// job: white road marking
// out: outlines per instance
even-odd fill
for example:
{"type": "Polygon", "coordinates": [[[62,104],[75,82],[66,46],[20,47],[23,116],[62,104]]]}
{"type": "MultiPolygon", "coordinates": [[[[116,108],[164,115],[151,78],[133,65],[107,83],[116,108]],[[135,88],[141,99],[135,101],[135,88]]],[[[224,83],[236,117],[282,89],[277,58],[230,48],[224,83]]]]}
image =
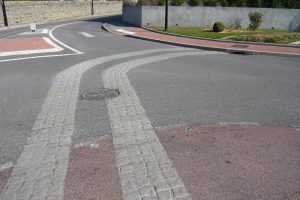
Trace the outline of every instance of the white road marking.
{"type": "Polygon", "coordinates": [[[15,61],[26,60],[30,59],[45,58],[60,57],[66,56],[70,56],[79,55],[79,53],[73,53],[71,54],[59,54],[49,55],[39,56],[25,57],[17,58],[2,60],[0,60],[0,63],[5,62],[15,61]]]}
{"type": "Polygon", "coordinates": [[[43,37],[43,38],[46,42],[52,46],[54,47],[52,48],[43,49],[29,50],[16,51],[4,52],[0,53],[0,57],[6,56],[19,55],[36,54],[43,53],[58,52],[63,50],[64,49],[60,47],[51,41],[49,38],[43,37]]]}
{"type": "Polygon", "coordinates": [[[115,31],[127,34],[132,35],[137,34],[134,32],[129,31],[122,29],[118,29],[115,31]]]}
{"type": "Polygon", "coordinates": [[[78,54],[82,54],[83,52],[80,51],[74,48],[73,48],[57,39],[53,34],[53,31],[58,28],[66,25],[75,24],[80,22],[74,22],[72,23],[62,24],[58,26],[55,27],[49,31],[49,35],[51,38],[53,40],[59,44],[74,52],[78,54]]]}
{"type": "Polygon", "coordinates": [[[81,76],[86,71],[98,65],[118,59],[125,58],[159,52],[170,51],[180,51],[184,48],[173,48],[171,49],[155,49],[126,53],[103,57],[80,63],[63,71],[56,76],[34,124],[26,144],[23,149],[4,190],[1,195],[0,200],[6,200],[37,199],[41,200],[50,199],[62,200],[64,193],[64,182],[67,170],[69,157],[71,141],[74,129],[74,120],[81,76]]]}
{"type": "Polygon", "coordinates": [[[30,35],[43,34],[47,34],[49,30],[47,29],[39,29],[34,32],[29,31],[27,32],[20,33],[19,35],[30,35]]]}
{"type": "Polygon", "coordinates": [[[94,35],[84,32],[80,32],[78,33],[88,38],[91,38],[96,37],[94,35]]]}

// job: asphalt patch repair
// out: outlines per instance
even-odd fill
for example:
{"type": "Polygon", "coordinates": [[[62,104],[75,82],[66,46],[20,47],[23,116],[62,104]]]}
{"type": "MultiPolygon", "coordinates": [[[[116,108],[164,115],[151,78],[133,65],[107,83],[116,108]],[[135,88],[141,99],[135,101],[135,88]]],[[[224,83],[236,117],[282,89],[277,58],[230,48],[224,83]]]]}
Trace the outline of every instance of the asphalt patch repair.
{"type": "Polygon", "coordinates": [[[198,200],[223,199],[285,199],[300,200],[300,132],[295,129],[286,127],[243,125],[200,125],[198,126],[185,126],[173,128],[157,128],[156,132],[183,181],[192,198],[198,200]]]}

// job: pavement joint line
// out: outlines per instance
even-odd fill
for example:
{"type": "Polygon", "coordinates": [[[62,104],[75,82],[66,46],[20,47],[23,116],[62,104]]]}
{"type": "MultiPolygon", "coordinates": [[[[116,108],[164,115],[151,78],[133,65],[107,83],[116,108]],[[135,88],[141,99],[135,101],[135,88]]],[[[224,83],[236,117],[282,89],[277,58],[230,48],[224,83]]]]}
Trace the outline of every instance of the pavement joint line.
{"type": "Polygon", "coordinates": [[[42,37],[44,41],[54,47],[52,48],[40,49],[30,50],[26,50],[14,51],[4,52],[0,53],[0,57],[6,56],[21,55],[35,54],[44,53],[58,52],[63,50],[63,48],[59,46],[52,42],[49,38],[45,37],[42,37]]]}
{"type": "Polygon", "coordinates": [[[9,168],[14,167],[14,166],[13,162],[8,162],[2,165],[0,165],[0,172],[1,172],[9,168]]]}
{"type": "Polygon", "coordinates": [[[64,193],[64,182],[68,166],[70,148],[72,141],[72,137],[74,130],[74,123],[76,107],[78,96],[81,76],[84,72],[98,65],[115,60],[129,57],[161,52],[172,52],[187,50],[184,48],[174,48],[164,49],[160,48],[112,55],[98,58],[77,64],[59,73],[55,78],[50,88],[38,115],[30,133],[27,141],[17,161],[9,179],[0,197],[1,200],[18,200],[35,199],[44,200],[55,194],[55,200],[62,200],[64,193]]]}
{"type": "Polygon", "coordinates": [[[259,126],[260,124],[256,122],[219,122],[220,125],[248,125],[259,126]]]}
{"type": "Polygon", "coordinates": [[[109,88],[119,88],[121,95],[117,98],[106,100],[110,120],[114,146],[118,169],[124,200],[141,199],[146,197],[142,188],[147,187],[154,188],[152,197],[162,199],[177,199],[182,198],[192,200],[176,170],[169,159],[165,150],[155,133],[154,128],[146,115],[146,113],[136,93],[127,76],[128,71],[137,67],[151,63],[179,57],[186,56],[225,54],[221,52],[205,51],[195,51],[193,52],[178,52],[144,58],[126,62],[116,65],[106,70],[102,75],[104,87],[109,88]],[[171,182],[176,180],[180,186],[174,186],[171,182]],[[131,107],[133,111],[128,112],[127,107],[131,107]]]}

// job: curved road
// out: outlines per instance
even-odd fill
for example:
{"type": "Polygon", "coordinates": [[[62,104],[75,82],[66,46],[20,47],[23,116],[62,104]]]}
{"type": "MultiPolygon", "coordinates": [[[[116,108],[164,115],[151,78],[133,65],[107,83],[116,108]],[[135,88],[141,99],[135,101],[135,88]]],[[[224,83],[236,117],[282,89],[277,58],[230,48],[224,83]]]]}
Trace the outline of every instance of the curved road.
{"type": "MultiPolygon", "coordinates": [[[[122,24],[119,17],[101,17],[73,21],[66,25],[62,22],[44,25],[40,26],[53,28],[59,25],[52,33],[55,38],[65,44],[83,53],[75,55],[53,56],[57,53],[48,53],[49,57],[42,58],[20,59],[27,56],[12,56],[4,59],[17,58],[13,61],[0,62],[0,167],[9,165],[13,166],[20,161],[20,156],[33,130],[49,96],[49,92],[60,73],[72,72],[78,64],[86,61],[85,66],[94,59],[112,57],[101,63],[95,63],[83,70],[81,76],[74,74],[74,80],[79,81],[77,95],[89,90],[111,86],[103,82],[103,72],[111,67],[127,63],[140,66],[133,68],[127,73],[129,82],[132,86],[147,117],[154,128],[187,125],[238,123],[300,127],[300,58],[292,58],[265,56],[246,56],[179,48],[172,46],[128,38],[118,35],[109,33],[101,29],[101,25],[106,22],[116,24],[122,24]],[[166,57],[170,56],[167,60],[160,57],[166,57]],[[139,65],[144,60],[150,60],[139,65]]],[[[73,145],[88,141],[103,136],[112,136],[111,121],[112,116],[110,108],[105,101],[93,101],[81,100],[77,97],[75,101],[73,134],[70,135],[73,145]]],[[[26,29],[22,28],[10,31],[0,32],[0,38],[14,37],[26,29]]],[[[64,51],[58,54],[73,54],[72,50],[64,47],[64,51]]],[[[63,98],[71,88],[67,88],[60,94],[59,98],[63,98]]],[[[122,87],[122,83],[115,87],[122,87]]],[[[69,81],[73,78],[68,75],[69,81]]],[[[77,81],[72,86],[76,87],[77,81]]],[[[32,57],[40,55],[29,55],[32,57]]]]}

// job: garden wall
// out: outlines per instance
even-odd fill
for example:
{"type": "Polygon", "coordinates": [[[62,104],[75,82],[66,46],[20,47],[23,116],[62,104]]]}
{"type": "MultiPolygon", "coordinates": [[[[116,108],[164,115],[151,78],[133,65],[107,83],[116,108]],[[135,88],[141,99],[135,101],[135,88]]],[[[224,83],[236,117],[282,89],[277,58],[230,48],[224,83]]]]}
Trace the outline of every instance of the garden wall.
{"type": "MultiPolygon", "coordinates": [[[[264,14],[263,22],[260,28],[270,29],[272,28],[293,31],[300,31],[300,9],[284,9],[262,8],[249,8],[227,7],[201,7],[179,6],[169,6],[169,26],[183,26],[204,27],[211,26],[218,21],[222,21],[225,25],[229,26],[234,23],[235,18],[242,18],[241,24],[244,29],[249,26],[248,12],[256,11],[264,14]]],[[[164,20],[165,10],[164,6],[123,6],[123,21],[139,26],[164,26],[164,20]]]]}
{"type": "MultiPolygon", "coordinates": [[[[9,26],[24,24],[28,24],[34,22],[39,23],[43,23],[51,21],[66,19],[73,19],[71,18],[90,16],[91,14],[91,1],[6,1],[6,7],[9,26]]],[[[97,15],[115,13],[121,13],[122,9],[122,2],[114,1],[107,2],[101,1],[94,1],[94,14],[97,15]]],[[[3,18],[2,11],[0,8],[0,27],[3,27],[3,18]]]]}

